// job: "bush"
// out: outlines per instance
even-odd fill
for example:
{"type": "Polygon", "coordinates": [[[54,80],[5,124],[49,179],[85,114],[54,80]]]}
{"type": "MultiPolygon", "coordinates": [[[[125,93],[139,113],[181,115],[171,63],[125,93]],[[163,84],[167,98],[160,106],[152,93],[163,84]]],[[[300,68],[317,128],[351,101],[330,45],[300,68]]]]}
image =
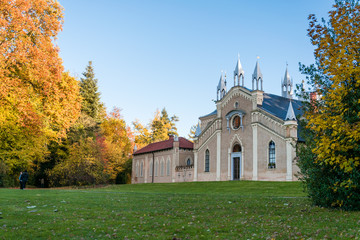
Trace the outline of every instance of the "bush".
{"type": "Polygon", "coordinates": [[[52,169],[47,172],[48,176],[49,176],[50,186],[81,186],[95,184],[102,184],[107,182],[109,177],[104,171],[104,164],[101,159],[99,150],[94,140],[90,137],[80,141],[72,145],[69,150],[70,153],[69,158],[65,159],[61,162],[60,162],[52,169]]]}
{"type": "Polygon", "coordinates": [[[299,178],[303,183],[308,195],[313,203],[318,206],[330,208],[340,208],[346,210],[360,210],[360,171],[354,167],[352,173],[347,173],[338,166],[330,165],[323,162],[316,162],[316,155],[311,151],[315,144],[313,140],[311,132],[308,130],[304,129],[303,134],[305,138],[305,143],[298,143],[297,147],[298,165],[300,169],[300,174],[299,178]]]}

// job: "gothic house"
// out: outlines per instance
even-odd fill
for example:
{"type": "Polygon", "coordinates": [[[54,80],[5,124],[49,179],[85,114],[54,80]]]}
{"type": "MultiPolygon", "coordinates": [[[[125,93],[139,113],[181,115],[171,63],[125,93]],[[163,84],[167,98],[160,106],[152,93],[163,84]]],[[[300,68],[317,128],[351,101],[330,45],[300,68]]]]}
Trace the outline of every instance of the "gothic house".
{"type": "Polygon", "coordinates": [[[292,181],[297,180],[295,175],[298,170],[295,161],[296,154],[295,145],[299,138],[297,116],[301,115],[301,101],[292,99],[293,91],[293,82],[286,67],[285,75],[281,83],[282,96],[267,93],[263,92],[263,76],[260,70],[259,62],[257,62],[252,76],[252,90],[244,86],[244,72],[239,58],[234,71],[234,83],[232,88],[227,91],[226,76],[221,75],[217,90],[216,110],[199,118],[199,123],[196,130],[194,143],[184,138],[172,137],[165,141],[150,144],[145,147],[134,152],[132,176],[132,183],[169,182],[196,181],[260,180],[269,181],[292,181]]]}

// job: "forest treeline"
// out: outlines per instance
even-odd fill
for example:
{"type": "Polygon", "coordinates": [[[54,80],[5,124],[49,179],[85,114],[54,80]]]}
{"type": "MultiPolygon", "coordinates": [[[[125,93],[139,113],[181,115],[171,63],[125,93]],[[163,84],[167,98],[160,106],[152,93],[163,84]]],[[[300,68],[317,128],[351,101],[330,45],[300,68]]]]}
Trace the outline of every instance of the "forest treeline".
{"type": "Polygon", "coordinates": [[[126,183],[130,182],[132,152],[135,144],[140,148],[150,143],[167,139],[169,134],[177,134],[175,124],[178,120],[177,116],[169,117],[165,108],[161,111],[156,111],[154,118],[148,125],[144,126],[138,121],[134,122],[134,131],[132,131],[120,114],[120,109],[116,107],[109,112],[101,101],[98,85],[98,81],[95,77],[94,69],[91,60],[80,79],[76,79],[64,70],[58,48],[55,44],[57,35],[62,30],[63,20],[63,9],[57,1],[39,0],[34,1],[24,0],[0,2],[0,145],[0,186],[14,186],[18,184],[18,178],[21,171],[27,170],[30,176],[29,185],[40,186],[43,181],[46,187],[114,183],[126,183]]]}

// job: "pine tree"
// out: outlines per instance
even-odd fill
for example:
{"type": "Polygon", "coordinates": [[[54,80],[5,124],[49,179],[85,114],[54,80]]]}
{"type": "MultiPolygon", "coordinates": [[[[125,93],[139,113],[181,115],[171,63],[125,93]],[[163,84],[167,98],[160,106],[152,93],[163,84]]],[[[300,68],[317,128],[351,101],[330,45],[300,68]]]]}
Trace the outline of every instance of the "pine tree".
{"type": "Polygon", "coordinates": [[[84,78],[81,78],[80,83],[80,92],[83,99],[82,106],[82,111],[97,121],[100,121],[100,116],[102,105],[100,102],[100,94],[98,91],[97,81],[98,81],[95,77],[94,70],[92,65],[92,61],[89,61],[89,65],[87,66],[85,71],[83,74],[84,78]]]}

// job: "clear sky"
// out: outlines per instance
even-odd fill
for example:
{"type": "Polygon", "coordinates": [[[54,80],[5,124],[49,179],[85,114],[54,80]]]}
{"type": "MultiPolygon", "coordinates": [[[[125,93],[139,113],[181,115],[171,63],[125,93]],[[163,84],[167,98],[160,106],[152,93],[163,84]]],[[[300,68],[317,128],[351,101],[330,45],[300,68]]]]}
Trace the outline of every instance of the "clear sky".
{"type": "Polygon", "coordinates": [[[96,76],[102,101],[109,111],[115,106],[122,109],[122,114],[127,124],[132,127],[132,122],[137,119],[145,125],[153,118],[156,109],[166,108],[170,116],[176,114],[180,120],[177,124],[179,135],[187,137],[191,126],[197,123],[200,116],[210,113],[215,109],[216,89],[222,70],[227,72],[227,89],[233,87],[233,76],[238,54],[245,72],[245,87],[252,88],[251,77],[258,57],[264,80],[263,87],[265,92],[281,95],[280,88],[281,80],[284,76],[287,62],[290,75],[297,85],[305,77],[299,73],[299,62],[309,65],[314,62],[313,48],[307,35],[308,22],[307,18],[310,13],[316,14],[318,18],[327,17],[327,12],[332,8],[333,0],[253,0],[219,0],[215,1],[205,0],[79,0],[59,0],[65,11],[65,23],[57,41],[65,68],[80,79],[89,61],[93,61],[96,76]]]}

